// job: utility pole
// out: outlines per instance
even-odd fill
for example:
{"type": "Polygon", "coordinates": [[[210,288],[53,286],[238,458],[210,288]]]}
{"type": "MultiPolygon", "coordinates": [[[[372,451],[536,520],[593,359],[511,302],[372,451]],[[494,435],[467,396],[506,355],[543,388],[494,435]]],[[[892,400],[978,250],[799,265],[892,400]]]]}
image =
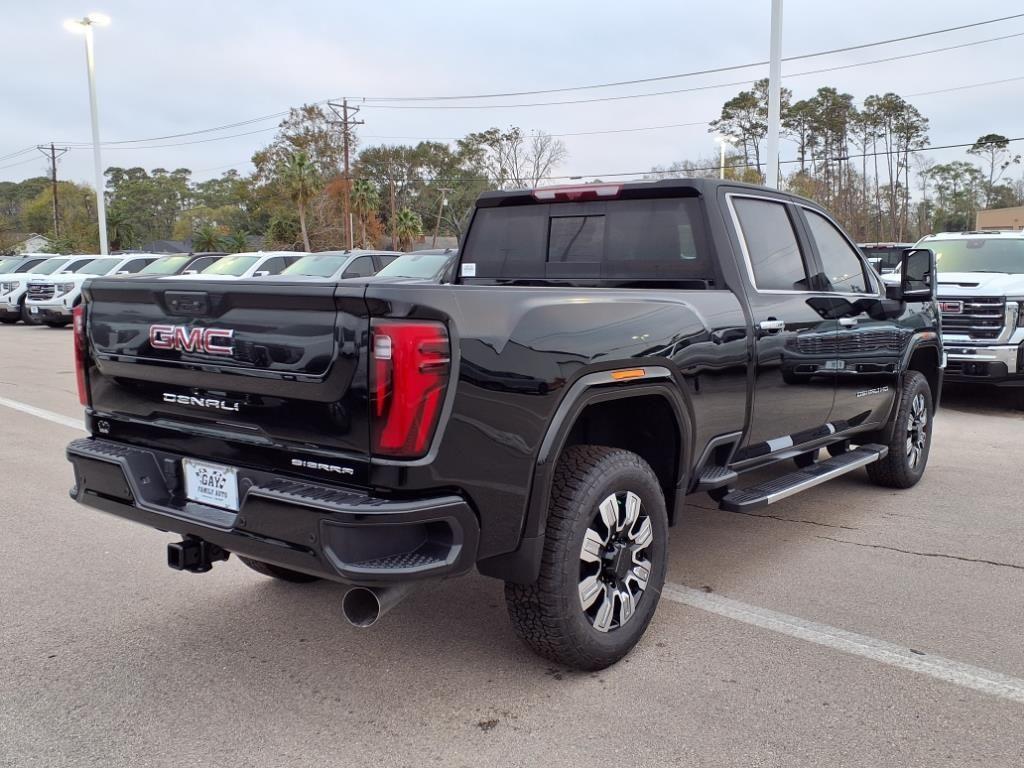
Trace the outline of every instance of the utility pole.
{"type": "Polygon", "coordinates": [[[354,248],[354,235],[352,223],[351,206],[350,151],[351,146],[350,133],[354,126],[364,124],[363,120],[355,120],[353,116],[359,112],[359,107],[349,107],[346,97],[340,105],[328,101],[328,105],[340,120],[342,130],[344,162],[343,213],[349,249],[354,248]]]}
{"type": "Polygon", "coordinates": [[[51,169],[52,197],[52,208],[54,235],[55,238],[59,237],[58,190],[57,177],[57,158],[62,156],[69,151],[69,147],[60,147],[58,155],[58,150],[52,142],[47,148],[45,145],[37,145],[37,149],[49,158],[51,169]]]}
{"type": "Polygon", "coordinates": [[[781,102],[781,53],[783,0],[772,0],[771,9],[771,29],[769,75],[767,153],[766,183],[768,187],[778,188],[779,162],[779,145],[781,102]]]}
{"type": "Polygon", "coordinates": [[[394,179],[390,180],[390,204],[391,214],[390,218],[391,240],[391,250],[396,250],[397,245],[396,224],[396,200],[394,179]]]}
{"type": "Polygon", "coordinates": [[[447,194],[452,191],[452,189],[446,188],[438,188],[440,194],[439,207],[431,247],[435,249],[439,231],[442,213],[445,205],[447,205],[447,194]]]}

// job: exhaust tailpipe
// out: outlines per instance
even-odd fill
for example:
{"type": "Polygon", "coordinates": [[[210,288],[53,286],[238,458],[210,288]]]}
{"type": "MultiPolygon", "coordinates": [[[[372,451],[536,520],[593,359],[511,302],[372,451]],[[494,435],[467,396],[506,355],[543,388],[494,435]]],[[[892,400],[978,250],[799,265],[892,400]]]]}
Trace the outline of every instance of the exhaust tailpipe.
{"type": "Polygon", "coordinates": [[[412,591],[414,584],[408,583],[382,588],[358,587],[352,587],[344,594],[342,602],[342,611],[346,619],[354,626],[362,628],[369,627],[376,623],[378,619],[404,599],[412,591]]]}

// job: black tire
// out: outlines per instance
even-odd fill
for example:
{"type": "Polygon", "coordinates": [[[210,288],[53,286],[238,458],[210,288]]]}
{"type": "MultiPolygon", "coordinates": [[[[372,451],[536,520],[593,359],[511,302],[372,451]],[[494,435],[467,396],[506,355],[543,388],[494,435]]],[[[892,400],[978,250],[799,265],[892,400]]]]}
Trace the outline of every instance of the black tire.
{"type": "Polygon", "coordinates": [[[56,321],[43,321],[43,324],[51,328],[62,328],[68,325],[70,321],[62,320],[56,321]]]}
{"type": "Polygon", "coordinates": [[[565,666],[582,670],[600,670],[620,660],[634,647],[644,633],[656,609],[665,579],[668,524],[663,492],[655,474],[642,458],[626,450],[597,446],[572,446],[563,453],[556,467],[539,578],[531,585],[506,583],[505,592],[508,611],[516,633],[539,655],[565,666]],[[592,601],[586,606],[580,592],[586,583],[592,587],[592,601]],[[605,523],[614,514],[615,528],[605,523]],[[641,588],[643,572],[648,576],[641,588]],[[585,539],[591,545],[584,551],[585,539]]]}
{"type": "Polygon", "coordinates": [[[912,487],[920,480],[926,467],[929,454],[932,432],[933,402],[929,384],[924,375],[916,371],[907,371],[904,375],[893,432],[888,444],[889,451],[885,458],[867,465],[868,476],[875,484],[886,487],[903,489],[912,487]]]}
{"type": "Polygon", "coordinates": [[[263,575],[288,582],[297,583],[306,583],[318,581],[318,577],[249,558],[238,556],[238,559],[245,565],[251,569],[263,575]]]}
{"type": "Polygon", "coordinates": [[[819,449],[814,450],[797,455],[793,459],[795,465],[800,468],[805,468],[810,466],[817,462],[819,453],[819,449]]]}
{"type": "Polygon", "coordinates": [[[0,323],[7,324],[14,324],[18,322],[18,318],[2,317],[0,319],[0,323]]]}

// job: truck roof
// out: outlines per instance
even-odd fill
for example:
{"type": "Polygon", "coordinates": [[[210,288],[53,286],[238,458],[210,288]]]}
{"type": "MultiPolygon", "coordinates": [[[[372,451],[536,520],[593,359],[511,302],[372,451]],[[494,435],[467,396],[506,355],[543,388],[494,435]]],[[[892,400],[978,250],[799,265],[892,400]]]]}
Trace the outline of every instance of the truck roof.
{"type": "Polygon", "coordinates": [[[685,193],[696,196],[715,196],[719,187],[745,190],[788,199],[821,210],[820,205],[812,200],[795,194],[763,186],[730,180],[681,177],[668,179],[597,182],[563,185],[543,186],[532,189],[514,190],[500,190],[484,192],[477,199],[476,207],[495,207],[506,205],[526,204],[543,199],[540,195],[550,195],[552,200],[557,194],[576,195],[594,191],[597,199],[606,199],[657,196],[671,196],[672,192],[685,193]]]}
{"type": "Polygon", "coordinates": [[[971,230],[973,231],[953,232],[943,232],[926,235],[918,242],[924,242],[937,239],[1024,239],[1024,231],[1020,230],[971,230]]]}

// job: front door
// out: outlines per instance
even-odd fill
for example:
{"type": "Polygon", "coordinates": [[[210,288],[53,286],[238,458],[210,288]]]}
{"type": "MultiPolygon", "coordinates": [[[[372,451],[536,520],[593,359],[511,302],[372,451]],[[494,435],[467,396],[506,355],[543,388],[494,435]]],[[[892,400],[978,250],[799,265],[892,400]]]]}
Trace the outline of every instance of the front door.
{"type": "Polygon", "coordinates": [[[743,460],[789,450],[832,433],[828,421],[833,405],[835,383],[834,356],[836,324],[823,318],[812,300],[821,293],[813,290],[808,247],[797,224],[799,214],[793,205],[781,199],[737,193],[727,196],[749,283],[748,295],[756,341],[752,412],[747,440],[736,458],[743,460]]]}
{"type": "Polygon", "coordinates": [[[831,312],[837,333],[835,370],[836,378],[836,395],[830,421],[837,431],[878,423],[887,418],[898,389],[900,364],[904,343],[903,332],[897,320],[886,312],[884,289],[867,268],[860,251],[827,216],[809,207],[801,206],[801,210],[811,244],[830,292],[831,312]]]}

